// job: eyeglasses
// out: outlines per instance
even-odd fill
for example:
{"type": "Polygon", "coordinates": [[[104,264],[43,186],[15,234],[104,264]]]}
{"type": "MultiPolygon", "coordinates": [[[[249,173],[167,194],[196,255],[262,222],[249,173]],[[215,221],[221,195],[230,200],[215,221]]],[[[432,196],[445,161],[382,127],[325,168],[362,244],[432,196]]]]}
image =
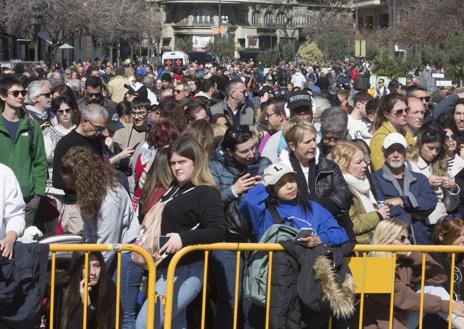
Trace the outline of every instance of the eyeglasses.
{"type": "Polygon", "coordinates": [[[101,132],[106,129],[106,126],[100,126],[96,125],[89,120],[84,120],[89,123],[91,124],[89,125],[93,125],[92,126],[97,132],[101,132]]]}
{"type": "Polygon", "coordinates": [[[70,113],[71,111],[71,109],[69,108],[67,109],[61,109],[57,110],[57,114],[62,115],[66,113],[70,113]]]}
{"type": "Polygon", "coordinates": [[[411,235],[402,235],[397,237],[396,236],[396,240],[401,241],[399,242],[404,243],[406,240],[411,241],[412,241],[412,239],[411,235]]]}
{"type": "Polygon", "coordinates": [[[428,103],[431,99],[431,98],[430,96],[427,96],[423,97],[416,97],[422,101],[424,101],[428,103]]]}
{"type": "Polygon", "coordinates": [[[233,91],[238,92],[244,95],[246,95],[247,91],[248,90],[235,90],[233,91]]]}
{"type": "Polygon", "coordinates": [[[51,92],[47,92],[49,93],[43,93],[39,95],[41,96],[45,96],[46,98],[50,98],[51,96],[51,92]]]}
{"type": "Polygon", "coordinates": [[[181,90],[175,89],[175,93],[179,94],[185,91],[183,90],[181,90]]]}
{"type": "Polygon", "coordinates": [[[449,140],[453,139],[451,140],[456,140],[456,135],[452,134],[451,135],[447,135],[445,136],[445,140],[449,140]]]}
{"type": "Polygon", "coordinates": [[[9,91],[8,94],[13,95],[11,96],[18,97],[21,93],[21,96],[25,97],[27,93],[27,91],[23,89],[24,90],[19,90],[9,91]]]}
{"type": "Polygon", "coordinates": [[[391,111],[391,115],[392,114],[399,117],[399,116],[406,115],[409,113],[410,109],[409,107],[401,109],[394,110],[396,111],[391,111]]]}

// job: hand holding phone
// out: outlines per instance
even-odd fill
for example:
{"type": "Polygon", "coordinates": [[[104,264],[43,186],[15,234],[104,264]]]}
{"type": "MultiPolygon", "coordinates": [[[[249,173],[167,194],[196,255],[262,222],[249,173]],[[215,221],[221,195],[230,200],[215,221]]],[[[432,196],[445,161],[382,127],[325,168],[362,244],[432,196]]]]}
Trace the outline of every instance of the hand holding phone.
{"type": "Polygon", "coordinates": [[[314,236],[316,235],[314,229],[312,228],[302,228],[297,234],[295,240],[298,241],[310,236],[314,236]]]}
{"type": "Polygon", "coordinates": [[[257,176],[259,172],[259,165],[257,164],[253,165],[251,165],[247,166],[246,171],[246,173],[249,173],[251,177],[257,176]]]}

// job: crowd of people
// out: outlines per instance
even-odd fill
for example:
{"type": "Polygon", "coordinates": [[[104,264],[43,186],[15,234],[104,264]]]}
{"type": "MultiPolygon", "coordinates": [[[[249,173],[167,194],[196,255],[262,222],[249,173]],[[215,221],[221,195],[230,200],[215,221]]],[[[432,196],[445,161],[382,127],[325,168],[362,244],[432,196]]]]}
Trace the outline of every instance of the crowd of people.
{"type": "MultiPolygon", "coordinates": [[[[334,62],[328,70],[320,66],[281,62],[268,69],[260,63],[192,64],[184,68],[131,63],[130,59],[119,66],[97,59],[93,63],[75,64],[63,71],[58,65],[49,72],[40,67],[0,70],[0,165],[2,224],[0,231],[1,256],[14,260],[14,244],[29,227],[37,226],[44,234],[74,233],[90,243],[137,243],[147,219],[160,215],[159,235],[166,240],[157,250],[156,294],[165,295],[167,270],[171,256],[187,245],[221,242],[268,242],[276,225],[294,228],[295,238],[291,244],[283,244],[290,259],[280,258],[275,286],[290,279],[293,284],[278,292],[287,295],[271,299],[271,310],[280,310],[269,327],[319,328],[329,317],[320,318],[303,300],[300,306],[294,273],[306,271],[306,254],[351,256],[354,244],[431,245],[464,245],[464,93],[453,90],[432,99],[428,89],[412,78],[405,87],[393,79],[386,87],[384,79],[369,87],[369,62],[334,62]],[[298,312],[282,311],[292,305],[287,298],[298,302],[298,312]]],[[[87,284],[84,279],[84,255],[76,255],[70,267],[70,279],[61,308],[60,328],[81,328],[78,319],[87,303],[90,328],[114,328],[117,262],[113,252],[90,253],[87,284]]],[[[209,277],[214,291],[214,314],[210,328],[233,328],[235,299],[239,299],[239,327],[256,328],[264,324],[263,308],[243,293],[242,280],[249,262],[246,252],[241,254],[238,283],[236,279],[236,251],[212,251],[209,277]]],[[[414,328],[418,321],[421,257],[414,253],[398,253],[395,293],[395,328],[414,328]]],[[[186,312],[203,287],[204,256],[192,253],[177,266],[174,285],[173,328],[192,328],[186,312]]],[[[129,252],[121,254],[121,328],[146,328],[147,304],[139,299],[144,270],[129,252]]],[[[437,329],[448,318],[450,294],[450,255],[432,254],[425,259],[431,276],[427,277],[423,312],[431,314],[437,329]]],[[[381,296],[367,296],[364,328],[385,328],[390,301],[381,296]]],[[[454,282],[453,326],[464,329],[464,283],[460,274],[454,282]]],[[[155,329],[164,327],[163,302],[157,303],[155,329]]],[[[347,316],[336,324],[340,329],[355,325],[347,316]]],[[[464,271],[464,259],[456,257],[455,274],[464,271]]],[[[374,252],[371,256],[391,256],[374,252]]]]}

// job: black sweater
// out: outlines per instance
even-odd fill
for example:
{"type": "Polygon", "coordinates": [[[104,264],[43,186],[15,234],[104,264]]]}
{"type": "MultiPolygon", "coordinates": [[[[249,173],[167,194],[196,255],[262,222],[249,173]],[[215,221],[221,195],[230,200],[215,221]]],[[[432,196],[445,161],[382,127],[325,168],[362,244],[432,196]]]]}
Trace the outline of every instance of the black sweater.
{"type": "Polygon", "coordinates": [[[181,194],[194,186],[189,183],[180,188],[174,186],[170,193],[163,198],[164,201],[174,194],[174,198],[166,204],[162,215],[161,232],[162,236],[168,233],[179,233],[182,241],[183,246],[198,244],[219,242],[224,240],[225,228],[225,220],[220,193],[216,188],[209,186],[198,186],[191,190],[183,194],[181,194]]]}

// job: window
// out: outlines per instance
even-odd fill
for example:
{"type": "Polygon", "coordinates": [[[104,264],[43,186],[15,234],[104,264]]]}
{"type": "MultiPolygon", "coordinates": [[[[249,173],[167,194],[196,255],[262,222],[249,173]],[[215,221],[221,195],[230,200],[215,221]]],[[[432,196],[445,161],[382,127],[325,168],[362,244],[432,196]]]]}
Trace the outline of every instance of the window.
{"type": "Polygon", "coordinates": [[[280,14],[279,12],[276,18],[276,21],[277,25],[285,25],[287,18],[286,19],[286,14],[284,12],[280,12],[280,14]]]}
{"type": "Polygon", "coordinates": [[[252,25],[259,25],[263,24],[261,22],[261,13],[258,11],[254,11],[252,14],[252,25]]]}
{"type": "Polygon", "coordinates": [[[267,25],[273,25],[274,23],[274,17],[272,12],[270,11],[266,12],[266,13],[264,17],[264,24],[267,25]]]}

